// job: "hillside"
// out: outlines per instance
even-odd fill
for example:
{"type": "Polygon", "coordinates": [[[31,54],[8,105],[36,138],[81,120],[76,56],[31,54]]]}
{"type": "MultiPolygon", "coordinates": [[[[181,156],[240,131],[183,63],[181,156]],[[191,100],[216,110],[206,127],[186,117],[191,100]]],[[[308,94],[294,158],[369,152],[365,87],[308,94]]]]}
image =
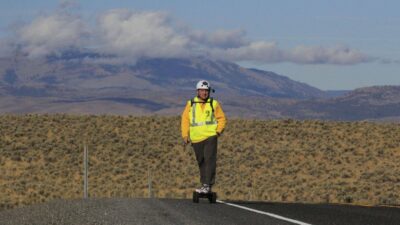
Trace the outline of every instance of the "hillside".
{"type": "MultiPolygon", "coordinates": [[[[344,96],[328,99],[301,100],[276,98],[260,96],[231,96],[218,93],[213,94],[221,103],[225,112],[229,117],[242,118],[262,118],[277,119],[281,118],[337,120],[352,121],[361,120],[398,122],[400,117],[400,105],[398,101],[400,95],[399,86],[384,86],[359,89],[348,93],[344,96]]],[[[165,91],[154,92],[150,91],[132,91],[124,89],[115,89],[112,96],[102,96],[95,92],[85,92],[87,96],[78,96],[82,93],[76,93],[77,96],[60,98],[54,97],[0,96],[0,113],[24,114],[29,113],[63,113],[80,115],[84,114],[97,115],[107,114],[118,115],[180,115],[186,101],[194,95],[193,91],[177,93],[171,96],[173,92],[165,91]]]]}
{"type": "Polygon", "coordinates": [[[324,100],[300,101],[287,108],[288,116],[292,116],[298,118],[310,118],[334,120],[380,120],[399,121],[400,111],[400,86],[372,86],[374,87],[369,87],[357,89],[339,97],[324,100]]]}
{"type": "Polygon", "coordinates": [[[213,61],[202,57],[187,59],[144,59],[128,64],[117,64],[93,62],[99,56],[90,52],[69,52],[59,56],[49,56],[44,59],[31,59],[18,54],[14,57],[0,59],[0,114],[51,113],[84,114],[141,115],[179,115],[186,101],[195,95],[194,86],[199,79],[208,79],[216,90],[213,96],[221,101],[227,115],[231,117],[274,119],[282,118],[340,120],[352,121],[359,120],[400,121],[400,86],[381,86],[363,88],[352,91],[332,91],[324,92],[306,84],[294,81],[273,72],[242,68],[236,64],[222,61],[213,61]]]}
{"type": "Polygon", "coordinates": [[[341,101],[353,102],[359,105],[366,104],[378,106],[386,105],[391,104],[400,104],[400,86],[373,86],[371,87],[360,88],[348,93],[344,97],[340,97],[336,100],[341,101]]]}
{"type": "MultiPolygon", "coordinates": [[[[198,185],[197,169],[193,153],[189,148],[183,150],[179,130],[179,117],[142,117],[47,115],[27,115],[23,116],[3,115],[0,119],[0,171],[0,185],[2,189],[0,196],[0,209],[47,201],[54,199],[74,199],[83,197],[82,182],[83,143],[87,143],[89,147],[90,162],[89,177],[89,192],[91,197],[148,197],[148,184],[150,176],[155,197],[190,198],[191,191],[198,185]]],[[[395,188],[399,181],[398,176],[400,172],[400,127],[394,124],[379,124],[367,122],[345,122],[278,120],[250,120],[230,119],[225,132],[219,142],[217,184],[215,188],[221,199],[227,199],[294,202],[315,202],[370,204],[399,204],[400,191],[395,188]]]]}
{"type": "Polygon", "coordinates": [[[201,79],[206,79],[210,81],[215,89],[227,94],[235,96],[239,95],[251,95],[277,97],[294,98],[299,99],[323,97],[327,95],[322,91],[309,85],[291,80],[287,77],[270,72],[243,68],[233,63],[221,61],[213,61],[202,57],[187,59],[145,59],[129,64],[95,63],[89,61],[97,56],[78,52],[74,52],[58,57],[48,57],[44,59],[31,59],[21,56],[0,59],[0,81],[3,91],[13,96],[34,96],[69,97],[74,93],[79,92],[81,96],[86,96],[84,91],[98,92],[100,96],[115,97],[115,93],[106,90],[120,89],[132,91],[163,91],[167,90],[174,92],[193,90],[196,82],[201,79]]]}

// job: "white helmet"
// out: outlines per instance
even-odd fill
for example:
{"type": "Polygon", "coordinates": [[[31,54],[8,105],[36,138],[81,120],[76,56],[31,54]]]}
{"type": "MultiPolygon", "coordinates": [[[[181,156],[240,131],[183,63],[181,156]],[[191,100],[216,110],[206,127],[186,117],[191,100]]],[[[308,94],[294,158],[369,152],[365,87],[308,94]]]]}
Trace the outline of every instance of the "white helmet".
{"type": "Polygon", "coordinates": [[[201,80],[197,83],[196,88],[197,90],[202,89],[208,89],[209,91],[210,87],[210,83],[208,81],[204,80],[201,80]]]}

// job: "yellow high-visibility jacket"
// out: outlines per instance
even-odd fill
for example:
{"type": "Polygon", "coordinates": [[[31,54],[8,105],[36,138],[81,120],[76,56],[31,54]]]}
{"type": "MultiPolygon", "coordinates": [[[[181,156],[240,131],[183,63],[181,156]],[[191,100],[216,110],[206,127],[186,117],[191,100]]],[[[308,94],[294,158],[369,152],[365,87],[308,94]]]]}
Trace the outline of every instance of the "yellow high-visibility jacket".
{"type": "Polygon", "coordinates": [[[212,103],[214,109],[214,113],[212,112],[212,108],[210,103],[211,99],[210,98],[205,102],[195,96],[193,105],[191,104],[191,100],[188,101],[184,110],[182,114],[181,125],[182,137],[184,138],[189,137],[192,143],[200,142],[212,136],[217,135],[217,132],[220,133],[224,130],[226,122],[226,118],[221,106],[217,100],[213,99],[212,103]]]}

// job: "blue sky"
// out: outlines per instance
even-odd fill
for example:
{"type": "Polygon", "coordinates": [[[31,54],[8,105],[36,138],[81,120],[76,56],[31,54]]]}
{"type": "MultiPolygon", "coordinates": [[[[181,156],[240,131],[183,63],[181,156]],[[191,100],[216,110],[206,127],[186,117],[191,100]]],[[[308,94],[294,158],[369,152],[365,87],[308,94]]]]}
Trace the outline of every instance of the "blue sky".
{"type": "Polygon", "coordinates": [[[144,57],[184,57],[201,54],[220,59],[233,61],[243,66],[272,71],[289,77],[294,80],[304,82],[323,90],[343,90],[375,85],[400,85],[400,16],[398,12],[400,1],[342,0],[330,1],[318,0],[281,0],[277,1],[237,0],[190,1],[178,0],[161,1],[143,0],[92,0],[72,1],[38,0],[34,1],[22,0],[6,1],[0,0],[0,35],[3,52],[7,52],[3,46],[12,43],[22,45],[27,52],[34,57],[71,46],[96,48],[100,51],[117,54],[126,59],[144,57]]]}

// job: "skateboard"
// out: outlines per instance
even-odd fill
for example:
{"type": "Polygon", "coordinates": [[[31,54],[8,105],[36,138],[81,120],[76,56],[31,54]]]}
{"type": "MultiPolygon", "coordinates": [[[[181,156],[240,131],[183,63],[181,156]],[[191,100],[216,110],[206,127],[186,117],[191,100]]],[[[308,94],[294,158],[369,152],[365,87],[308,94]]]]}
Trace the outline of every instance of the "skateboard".
{"type": "Polygon", "coordinates": [[[199,193],[195,191],[193,193],[193,202],[195,203],[199,203],[199,199],[202,198],[207,198],[209,201],[209,203],[216,203],[217,195],[217,193],[216,192],[204,193],[199,193]]]}

